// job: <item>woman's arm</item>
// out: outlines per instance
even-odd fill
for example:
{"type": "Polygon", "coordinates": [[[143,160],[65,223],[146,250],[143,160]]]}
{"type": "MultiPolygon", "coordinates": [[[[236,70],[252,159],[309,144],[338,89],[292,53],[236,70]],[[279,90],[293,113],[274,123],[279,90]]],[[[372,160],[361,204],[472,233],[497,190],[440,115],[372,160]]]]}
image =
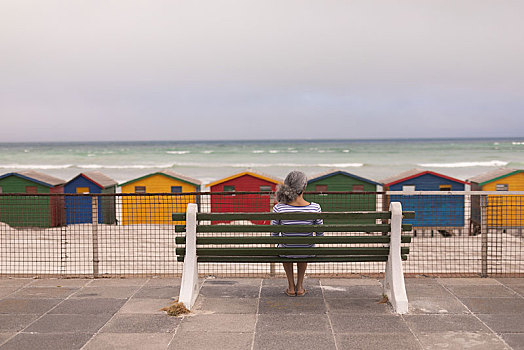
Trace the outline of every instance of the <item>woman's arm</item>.
{"type": "MultiPolygon", "coordinates": [[[[271,220],[271,225],[279,225],[281,224],[281,220],[271,220]]],[[[280,236],[280,232],[274,232],[273,231],[272,236],[280,236]]],[[[278,213],[278,211],[274,206],[273,209],[273,213],[278,213]]]]}

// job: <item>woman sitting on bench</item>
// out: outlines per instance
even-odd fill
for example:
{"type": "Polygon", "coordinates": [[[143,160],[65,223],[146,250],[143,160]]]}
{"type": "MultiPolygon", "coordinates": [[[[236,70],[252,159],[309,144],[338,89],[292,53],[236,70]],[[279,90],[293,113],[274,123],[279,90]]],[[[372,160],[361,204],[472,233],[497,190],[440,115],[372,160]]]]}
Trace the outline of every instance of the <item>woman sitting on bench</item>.
{"type": "MultiPolygon", "coordinates": [[[[278,188],[276,192],[276,198],[279,203],[274,206],[273,212],[278,213],[303,212],[321,212],[321,208],[318,203],[304,201],[303,194],[307,185],[307,177],[303,172],[297,171],[292,171],[287,176],[283,185],[278,188]]],[[[288,287],[285,292],[289,296],[303,296],[307,293],[303,285],[304,276],[307,266],[307,262],[297,262],[297,280],[295,285],[294,275],[293,262],[284,262],[283,265],[288,282],[288,287]]],[[[324,223],[321,218],[316,220],[272,220],[271,225],[320,225],[324,223]]],[[[312,232],[303,233],[297,232],[291,233],[273,233],[273,236],[290,236],[294,237],[301,236],[313,236],[312,232]]],[[[280,244],[279,247],[311,247],[314,245],[302,244],[280,244]]],[[[293,256],[282,256],[288,258],[306,258],[311,256],[291,255],[293,256]]],[[[323,236],[323,232],[317,232],[316,236],[323,236]]]]}

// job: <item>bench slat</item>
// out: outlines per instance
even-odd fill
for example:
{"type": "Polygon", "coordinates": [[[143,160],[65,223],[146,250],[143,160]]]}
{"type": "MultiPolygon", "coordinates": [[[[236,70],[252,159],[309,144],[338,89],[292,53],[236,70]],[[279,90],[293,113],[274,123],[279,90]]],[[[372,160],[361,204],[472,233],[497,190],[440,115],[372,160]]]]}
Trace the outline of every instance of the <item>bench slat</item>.
{"type": "MultiPolygon", "coordinates": [[[[197,233],[209,233],[232,232],[384,232],[382,233],[390,232],[391,228],[390,224],[341,224],[337,225],[197,225],[197,233]]],[[[412,224],[402,224],[402,231],[412,231],[412,224]]],[[[185,232],[185,225],[175,225],[175,232],[185,232]]]]}
{"type": "MultiPolygon", "coordinates": [[[[257,256],[253,257],[198,257],[198,263],[209,262],[236,263],[269,263],[292,262],[386,262],[388,257],[386,256],[345,256],[341,257],[337,256],[323,257],[297,258],[286,258],[274,256],[266,256],[260,257],[257,256]]],[[[184,260],[184,256],[178,256],[176,261],[183,262],[184,260]]],[[[401,255],[402,260],[407,260],[407,255],[401,255]]]]}
{"type": "MultiPolygon", "coordinates": [[[[283,255],[389,255],[389,247],[325,247],[297,248],[283,248],[197,248],[197,256],[260,256],[283,255]]],[[[185,255],[185,248],[176,248],[176,254],[185,255]]],[[[401,247],[401,254],[409,254],[409,247],[401,247]]]]}
{"type": "MultiPolygon", "coordinates": [[[[355,244],[390,243],[390,236],[322,236],[300,237],[284,237],[262,236],[254,236],[252,237],[240,236],[238,237],[197,237],[197,244],[201,245],[210,244],[277,244],[281,243],[288,244],[311,244],[315,243],[320,244],[355,244]]],[[[402,243],[411,243],[411,236],[407,235],[404,235],[400,237],[402,243]]],[[[175,240],[176,244],[185,244],[186,240],[185,237],[176,237],[175,240]]]]}
{"type": "MultiPolygon", "coordinates": [[[[388,211],[358,211],[354,212],[333,212],[311,213],[281,213],[263,212],[231,213],[197,213],[197,220],[225,221],[246,220],[279,220],[289,218],[297,218],[301,220],[308,220],[321,218],[324,219],[389,219],[392,214],[388,211]]],[[[172,213],[172,221],[185,221],[186,217],[186,213],[172,213]]],[[[403,217],[407,219],[413,219],[416,214],[412,211],[403,211],[403,217]]]]}

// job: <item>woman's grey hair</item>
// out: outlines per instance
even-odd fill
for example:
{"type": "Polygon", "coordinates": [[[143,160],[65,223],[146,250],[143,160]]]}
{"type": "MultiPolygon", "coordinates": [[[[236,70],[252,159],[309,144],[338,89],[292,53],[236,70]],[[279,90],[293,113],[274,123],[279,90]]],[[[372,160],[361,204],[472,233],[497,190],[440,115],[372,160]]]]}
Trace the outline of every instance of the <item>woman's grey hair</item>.
{"type": "Polygon", "coordinates": [[[283,203],[289,203],[294,201],[299,195],[303,193],[307,185],[307,178],[304,172],[298,171],[292,171],[286,177],[283,185],[279,186],[276,192],[276,197],[278,202],[283,203]]]}

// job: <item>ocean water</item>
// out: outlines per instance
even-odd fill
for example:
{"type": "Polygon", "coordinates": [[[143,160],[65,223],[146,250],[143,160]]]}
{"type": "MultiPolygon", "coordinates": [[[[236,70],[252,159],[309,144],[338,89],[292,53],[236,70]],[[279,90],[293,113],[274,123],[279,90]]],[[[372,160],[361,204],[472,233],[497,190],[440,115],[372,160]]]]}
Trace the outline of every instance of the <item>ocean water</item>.
{"type": "Polygon", "coordinates": [[[402,140],[310,140],[276,141],[204,141],[182,142],[172,141],[128,142],[56,143],[0,143],[0,174],[30,169],[40,171],[68,181],[82,172],[97,170],[111,177],[120,183],[164,169],[168,169],[200,180],[205,184],[250,168],[271,175],[282,178],[291,170],[301,170],[310,176],[333,169],[339,169],[377,181],[415,167],[439,172],[462,180],[498,167],[524,168],[524,137],[507,139],[446,139],[402,140]]]}

